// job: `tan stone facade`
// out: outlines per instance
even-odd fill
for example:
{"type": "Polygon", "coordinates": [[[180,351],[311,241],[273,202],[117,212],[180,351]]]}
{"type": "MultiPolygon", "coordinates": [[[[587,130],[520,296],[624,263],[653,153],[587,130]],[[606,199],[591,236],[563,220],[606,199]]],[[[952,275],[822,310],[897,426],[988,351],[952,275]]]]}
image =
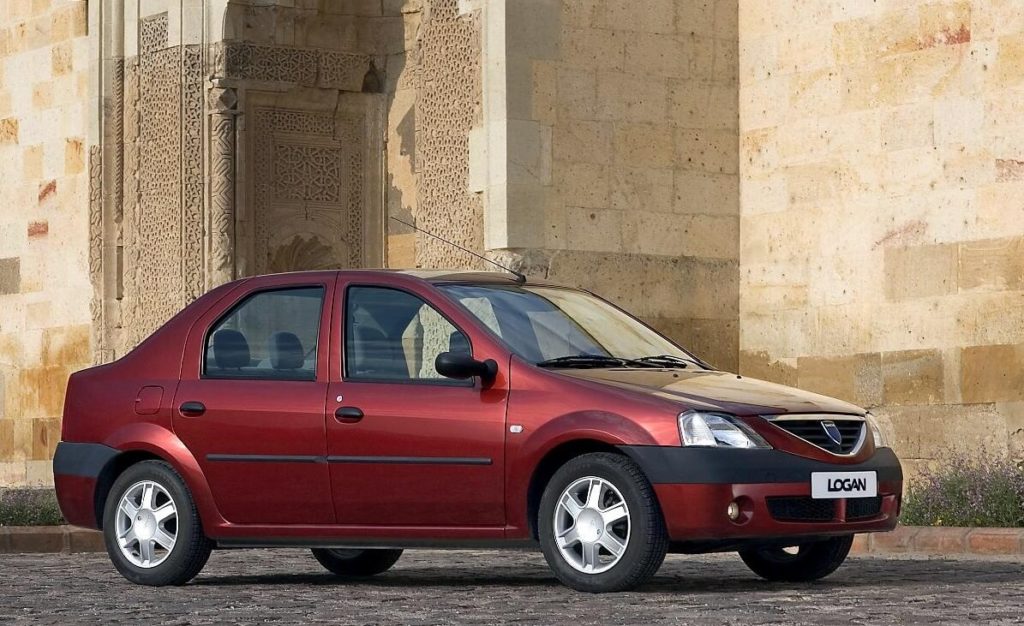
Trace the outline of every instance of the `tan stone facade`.
{"type": "Polygon", "coordinates": [[[741,215],[740,360],[743,372],[853,400],[892,421],[898,448],[912,470],[950,448],[986,449],[1024,459],[1024,169],[1024,128],[1019,120],[1024,101],[1023,15],[1019,1],[882,2],[750,1],[740,2],[740,127],[741,215]]]}
{"type": "Polygon", "coordinates": [[[85,1],[45,0],[0,2],[0,485],[52,482],[49,459],[59,438],[63,390],[69,373],[92,363],[90,344],[90,286],[87,260],[89,175],[87,157],[91,60],[85,1]]]}
{"type": "Polygon", "coordinates": [[[890,420],[912,468],[953,443],[1024,455],[1024,167],[1022,106],[1024,20],[1013,2],[714,0],[10,0],[0,3],[0,427],[0,484],[47,484],[67,374],[118,357],[198,294],[235,277],[266,272],[327,267],[481,266],[479,261],[388,219],[408,221],[536,275],[604,293],[720,367],[829,393],[866,405],[890,420]]]}

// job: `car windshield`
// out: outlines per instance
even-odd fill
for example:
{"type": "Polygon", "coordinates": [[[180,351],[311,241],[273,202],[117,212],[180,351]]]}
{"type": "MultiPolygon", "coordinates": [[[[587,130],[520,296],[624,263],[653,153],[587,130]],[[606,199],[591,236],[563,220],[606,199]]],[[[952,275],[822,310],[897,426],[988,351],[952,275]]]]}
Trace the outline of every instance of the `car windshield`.
{"type": "Polygon", "coordinates": [[[452,284],[438,287],[456,299],[484,324],[502,339],[515,354],[536,364],[555,367],[607,367],[638,366],[659,367],[672,366],[685,367],[689,364],[706,365],[660,335],[610,304],[586,292],[561,287],[452,284]]]}

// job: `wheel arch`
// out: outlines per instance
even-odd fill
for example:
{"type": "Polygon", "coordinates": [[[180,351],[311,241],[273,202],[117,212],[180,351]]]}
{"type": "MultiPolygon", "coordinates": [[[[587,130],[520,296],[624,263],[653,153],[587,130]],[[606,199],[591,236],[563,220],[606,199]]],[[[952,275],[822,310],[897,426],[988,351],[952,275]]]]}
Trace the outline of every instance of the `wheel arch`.
{"type": "Polygon", "coordinates": [[[610,453],[626,456],[619,448],[612,444],[595,438],[579,438],[560,443],[545,453],[532,472],[530,481],[527,488],[527,521],[532,538],[537,540],[539,536],[538,525],[538,517],[540,502],[545,488],[557,470],[570,460],[585,454],[601,452],[610,453]]]}
{"type": "Polygon", "coordinates": [[[103,443],[120,451],[104,468],[97,482],[94,498],[98,527],[102,529],[103,511],[113,483],[129,467],[146,460],[156,460],[166,462],[180,477],[191,495],[206,531],[226,523],[215,506],[209,486],[197,461],[181,440],[171,430],[152,423],[135,423],[115,433],[103,443]]]}

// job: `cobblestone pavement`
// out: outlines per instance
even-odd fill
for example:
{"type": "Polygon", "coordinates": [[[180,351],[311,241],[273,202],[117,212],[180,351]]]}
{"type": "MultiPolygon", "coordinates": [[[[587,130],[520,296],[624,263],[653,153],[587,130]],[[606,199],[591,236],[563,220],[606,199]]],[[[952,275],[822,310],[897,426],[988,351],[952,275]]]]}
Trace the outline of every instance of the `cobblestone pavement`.
{"type": "Polygon", "coordinates": [[[342,582],[325,573],[305,550],[242,550],[215,552],[203,573],[188,587],[155,589],[132,586],[118,576],[104,555],[0,555],[0,623],[169,623],[173,624],[330,622],[340,624],[616,624],[877,624],[1024,623],[1024,560],[932,559],[853,557],[831,578],[815,584],[772,584],[754,577],[734,554],[669,557],[656,579],[636,592],[595,596],[577,593],[562,587],[549,573],[541,555],[530,552],[408,551],[391,571],[367,582],[342,582]]]}

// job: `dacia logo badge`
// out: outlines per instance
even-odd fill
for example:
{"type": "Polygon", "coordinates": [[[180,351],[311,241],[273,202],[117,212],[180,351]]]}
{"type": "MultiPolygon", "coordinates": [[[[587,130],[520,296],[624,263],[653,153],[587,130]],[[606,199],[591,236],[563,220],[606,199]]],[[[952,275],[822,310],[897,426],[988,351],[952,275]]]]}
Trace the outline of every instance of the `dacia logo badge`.
{"type": "Polygon", "coordinates": [[[842,434],[836,425],[833,421],[822,421],[821,425],[825,433],[834,444],[841,445],[843,440],[842,434]]]}

